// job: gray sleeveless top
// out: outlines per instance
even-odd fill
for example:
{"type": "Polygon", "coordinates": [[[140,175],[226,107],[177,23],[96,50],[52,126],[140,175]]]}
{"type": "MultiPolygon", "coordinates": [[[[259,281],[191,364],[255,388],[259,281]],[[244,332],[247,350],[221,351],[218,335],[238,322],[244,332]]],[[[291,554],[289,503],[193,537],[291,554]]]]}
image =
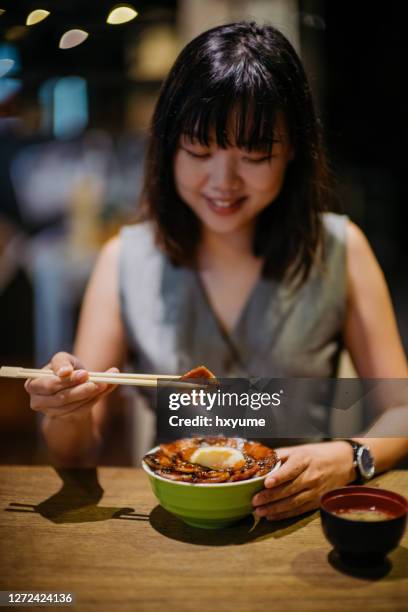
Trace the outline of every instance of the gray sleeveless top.
{"type": "MultiPolygon", "coordinates": [[[[324,266],[314,266],[307,281],[296,293],[283,284],[271,279],[260,279],[251,294],[232,332],[226,334],[219,324],[196,272],[190,269],[174,266],[155,245],[151,226],[146,223],[123,227],[120,236],[119,283],[121,312],[127,335],[133,371],[147,373],[180,374],[200,364],[207,365],[218,377],[278,378],[335,377],[341,348],[346,301],[346,271],[345,266],[347,217],[329,213],[323,215],[325,256],[324,266]]],[[[324,421],[328,418],[327,409],[317,410],[317,421],[324,421]]],[[[153,394],[145,392],[146,399],[152,404],[153,394]]]]}
{"type": "Polygon", "coordinates": [[[347,217],[325,212],[324,217],[325,267],[314,266],[307,282],[295,294],[283,284],[270,279],[260,279],[251,294],[232,332],[228,335],[221,329],[196,272],[190,269],[174,266],[155,245],[151,228],[147,223],[123,227],[120,236],[119,284],[121,311],[132,356],[132,366],[138,372],[175,374],[182,373],[200,364],[204,364],[221,377],[335,377],[341,345],[341,337],[345,314],[346,292],[345,255],[347,217]]]}

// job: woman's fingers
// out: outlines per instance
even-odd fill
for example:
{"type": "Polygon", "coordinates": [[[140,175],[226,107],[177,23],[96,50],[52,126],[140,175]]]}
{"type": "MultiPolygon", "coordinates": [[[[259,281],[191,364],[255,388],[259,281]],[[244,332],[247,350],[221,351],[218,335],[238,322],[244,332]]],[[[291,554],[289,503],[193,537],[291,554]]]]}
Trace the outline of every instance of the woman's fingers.
{"type": "Polygon", "coordinates": [[[77,402],[89,401],[106,390],[106,384],[102,383],[96,383],[88,381],[88,382],[74,386],[64,388],[54,393],[47,396],[43,394],[35,394],[32,396],[31,407],[34,410],[41,410],[45,405],[49,408],[63,408],[77,402]]]}
{"type": "MultiPolygon", "coordinates": [[[[88,380],[89,375],[87,371],[82,370],[71,372],[70,377],[62,380],[53,376],[34,379],[30,381],[30,384],[26,387],[31,396],[31,401],[30,405],[33,410],[42,412],[52,416],[63,416],[77,410],[78,408],[86,405],[89,410],[89,403],[93,404],[113,391],[117,385],[95,382],[88,380]]],[[[111,368],[106,372],[118,372],[118,368],[111,368]]]]}
{"type": "Polygon", "coordinates": [[[255,507],[259,506],[286,498],[298,493],[306,488],[302,478],[303,471],[298,477],[281,485],[275,486],[272,488],[264,489],[258,493],[253,497],[252,502],[255,507]]]}
{"type": "Polygon", "coordinates": [[[30,395],[34,395],[49,396],[57,393],[63,389],[70,388],[85,382],[88,378],[88,371],[82,370],[73,371],[69,376],[65,376],[62,378],[55,376],[42,376],[26,381],[25,388],[30,395]]]}
{"type": "MultiPolygon", "coordinates": [[[[71,402],[64,405],[48,406],[45,409],[44,402],[44,397],[39,398],[38,402],[38,407],[31,406],[34,410],[43,412],[52,417],[62,417],[74,414],[80,414],[83,412],[87,412],[93,404],[111,393],[116,387],[116,385],[104,385],[100,384],[99,387],[105,386],[107,388],[93,395],[84,397],[86,399],[71,402]]],[[[35,404],[37,402],[31,402],[35,404]]]]}
{"type": "MultiPolygon", "coordinates": [[[[106,390],[101,393],[101,398],[106,396],[113,392],[118,386],[119,385],[111,384],[106,384],[106,390]]],[[[119,369],[117,367],[113,367],[107,370],[106,369],[106,373],[119,373],[119,369]]]]}
{"type": "Polygon", "coordinates": [[[109,368],[109,369],[104,372],[106,373],[119,373],[119,369],[116,367],[113,367],[109,368]]]}
{"type": "Polygon", "coordinates": [[[294,513],[290,515],[294,516],[300,513],[300,509],[307,504],[312,504],[314,497],[313,493],[309,490],[305,490],[275,502],[266,504],[256,508],[256,514],[261,517],[274,518],[283,514],[294,513]]]}
{"type": "Polygon", "coordinates": [[[25,389],[31,395],[50,395],[56,393],[64,388],[73,386],[86,381],[88,377],[87,372],[83,369],[81,364],[75,356],[65,352],[60,352],[54,355],[50,363],[46,365],[44,369],[52,369],[56,376],[44,376],[28,379],[25,383],[25,389]]]}
{"type": "Polygon", "coordinates": [[[269,521],[274,521],[297,517],[307,512],[314,511],[318,506],[318,502],[311,501],[299,507],[285,511],[280,512],[276,512],[265,517],[269,521]]]}
{"type": "Polygon", "coordinates": [[[278,470],[265,479],[265,487],[268,488],[276,487],[294,479],[305,470],[309,462],[308,454],[299,452],[294,448],[292,449],[288,449],[287,453],[281,453],[281,449],[279,449],[278,455],[284,462],[278,470]]]}
{"type": "MultiPolygon", "coordinates": [[[[56,376],[44,376],[28,379],[25,384],[26,391],[31,395],[40,395],[47,396],[55,394],[64,389],[73,387],[86,382],[89,377],[88,373],[81,365],[79,361],[75,356],[63,352],[55,354],[50,364],[46,364],[45,369],[52,368],[56,376]],[[73,369],[74,365],[80,369],[73,369]]],[[[119,370],[115,367],[108,369],[107,372],[118,372],[119,370]]]]}
{"type": "Polygon", "coordinates": [[[300,452],[294,448],[279,449],[278,455],[284,462],[277,472],[265,479],[265,489],[255,495],[252,500],[253,504],[260,516],[266,516],[268,507],[270,510],[274,504],[281,503],[287,504],[284,507],[287,511],[300,496],[301,501],[307,492],[308,487],[304,480],[303,476],[309,464],[309,457],[307,453],[300,452]]]}
{"type": "Polygon", "coordinates": [[[280,447],[277,449],[275,449],[279,457],[282,461],[286,461],[290,454],[291,454],[291,450],[293,453],[293,447],[280,447]]]}
{"type": "Polygon", "coordinates": [[[90,405],[90,401],[91,400],[87,399],[81,402],[80,401],[69,404],[63,407],[60,406],[55,408],[51,407],[46,409],[47,410],[42,409],[41,412],[45,413],[49,417],[64,417],[68,416],[72,417],[73,415],[77,416],[81,416],[82,414],[89,413],[92,403],[90,405]]]}
{"type": "MultiPolygon", "coordinates": [[[[40,376],[26,381],[25,387],[30,396],[30,408],[53,417],[58,416],[64,416],[71,413],[90,409],[100,399],[114,390],[117,385],[111,385],[101,382],[94,382],[89,380],[89,374],[75,356],[65,352],[61,352],[56,354],[45,368],[53,370],[55,376],[40,376]]],[[[107,372],[118,372],[117,367],[111,367],[107,372]]]]}
{"type": "MultiPolygon", "coordinates": [[[[87,380],[88,374],[86,371],[80,370],[73,373],[71,377],[71,381],[57,382],[53,380],[48,382],[48,389],[54,391],[50,394],[40,393],[33,395],[31,408],[37,410],[44,405],[44,397],[47,396],[47,406],[50,408],[65,407],[76,403],[90,400],[98,396],[103,396],[109,394],[116,388],[116,385],[109,385],[105,383],[98,383],[87,380]],[[83,378],[86,382],[81,384],[83,378]]],[[[117,368],[111,368],[106,372],[118,372],[117,368]]],[[[35,390],[35,381],[33,381],[33,387],[35,390]]],[[[40,392],[44,388],[40,385],[40,392]]],[[[36,380],[41,382],[41,378],[36,380]]]]}
{"type": "Polygon", "coordinates": [[[53,357],[51,361],[51,367],[55,374],[61,377],[67,377],[71,375],[74,370],[78,370],[82,369],[82,366],[78,359],[73,355],[65,352],[57,352],[53,357]]]}

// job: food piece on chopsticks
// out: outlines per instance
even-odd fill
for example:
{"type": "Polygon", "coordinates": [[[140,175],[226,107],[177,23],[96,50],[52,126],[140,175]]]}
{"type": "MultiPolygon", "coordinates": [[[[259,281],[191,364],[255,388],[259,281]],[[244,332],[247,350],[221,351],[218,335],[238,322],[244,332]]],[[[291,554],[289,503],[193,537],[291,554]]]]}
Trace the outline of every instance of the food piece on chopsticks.
{"type": "Polygon", "coordinates": [[[216,379],[216,376],[205,366],[201,365],[196,367],[189,371],[185,374],[180,377],[180,380],[185,380],[193,378],[210,379],[216,379]]]}
{"type": "Polygon", "coordinates": [[[275,451],[267,446],[240,438],[233,438],[208,436],[200,438],[183,438],[167,444],[161,444],[158,450],[145,456],[144,461],[156,474],[167,479],[198,484],[228,482],[234,482],[253,478],[265,475],[270,472],[277,463],[278,459],[275,451]]]}
{"type": "Polygon", "coordinates": [[[207,386],[218,386],[219,382],[215,375],[205,366],[201,365],[194,368],[183,375],[177,380],[185,382],[192,380],[198,380],[202,385],[207,386]]]}

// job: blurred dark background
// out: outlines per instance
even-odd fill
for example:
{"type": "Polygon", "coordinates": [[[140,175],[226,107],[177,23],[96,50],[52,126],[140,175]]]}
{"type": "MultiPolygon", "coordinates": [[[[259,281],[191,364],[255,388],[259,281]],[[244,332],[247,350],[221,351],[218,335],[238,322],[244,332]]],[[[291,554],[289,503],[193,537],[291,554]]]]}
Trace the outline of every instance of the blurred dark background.
{"type": "MultiPolygon", "coordinates": [[[[141,182],[148,121],[161,82],[183,44],[208,27],[242,18],[275,23],[292,41],[303,58],[326,131],[327,148],[337,179],[337,191],[342,210],[361,226],[369,238],[389,284],[404,344],[408,349],[408,252],[405,234],[408,224],[406,175],[407,115],[404,84],[407,41],[403,2],[332,0],[169,0],[139,0],[132,5],[138,17],[117,25],[106,24],[107,15],[117,4],[103,0],[97,2],[69,0],[37,2],[9,0],[0,5],[0,364],[41,367],[56,350],[70,349],[84,287],[100,245],[135,215],[141,182]],[[63,33],[76,28],[89,34],[82,43],[70,48],[58,48],[63,33]],[[30,12],[40,8],[51,13],[37,25],[25,25],[30,12]]],[[[0,462],[29,463],[47,460],[38,436],[36,415],[30,411],[21,381],[1,380],[0,462]]],[[[121,417],[128,398],[117,395],[113,400],[118,417],[104,455],[104,462],[114,464],[135,463],[138,453],[121,417]]]]}

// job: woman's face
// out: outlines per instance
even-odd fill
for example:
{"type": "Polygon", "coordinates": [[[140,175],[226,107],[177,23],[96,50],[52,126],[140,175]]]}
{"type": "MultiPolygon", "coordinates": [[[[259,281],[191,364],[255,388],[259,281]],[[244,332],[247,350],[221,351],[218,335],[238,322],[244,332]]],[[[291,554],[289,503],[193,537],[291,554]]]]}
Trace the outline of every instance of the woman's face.
{"type": "Polygon", "coordinates": [[[195,213],[206,229],[218,233],[226,234],[247,227],[252,227],[258,214],[276,198],[282,187],[288,162],[293,158],[293,150],[288,140],[282,116],[278,116],[275,129],[275,141],[270,155],[263,152],[253,151],[249,152],[234,146],[224,149],[211,142],[208,147],[181,137],[174,161],[174,174],[176,190],[181,198],[195,213]]]}

